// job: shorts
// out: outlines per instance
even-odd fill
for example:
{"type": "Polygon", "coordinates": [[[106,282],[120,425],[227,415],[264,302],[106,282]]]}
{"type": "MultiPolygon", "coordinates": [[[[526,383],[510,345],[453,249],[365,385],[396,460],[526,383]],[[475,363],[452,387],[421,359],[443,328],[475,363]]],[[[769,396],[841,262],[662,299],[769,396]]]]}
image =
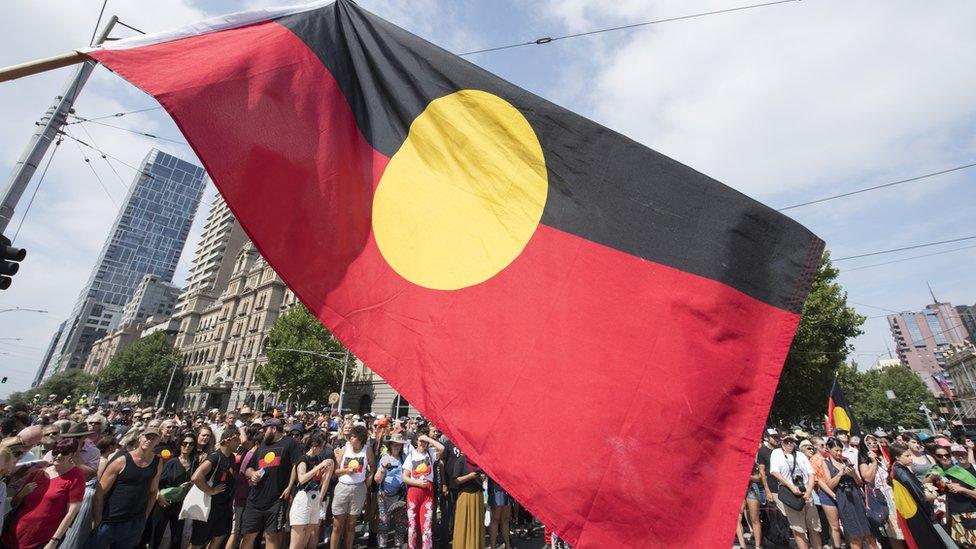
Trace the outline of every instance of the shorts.
{"type": "Polygon", "coordinates": [[[799,533],[806,534],[811,530],[817,532],[821,532],[821,525],[818,513],[815,506],[811,503],[807,503],[800,511],[787,506],[781,501],[777,500],[777,506],[779,510],[788,520],[791,530],[799,533]]]}
{"type": "Polygon", "coordinates": [[[746,499],[748,501],[758,501],[762,505],[766,505],[767,501],[766,495],[764,490],[759,485],[754,483],[750,483],[748,490],[747,488],[746,499]]]}
{"type": "Polygon", "coordinates": [[[209,540],[226,536],[231,533],[232,522],[235,511],[231,506],[231,502],[228,501],[223,503],[212,504],[207,521],[193,521],[190,542],[191,545],[205,545],[209,540]]]}
{"type": "Polygon", "coordinates": [[[282,511],[282,507],[283,501],[279,499],[267,509],[259,509],[249,504],[245,506],[241,520],[243,534],[258,533],[263,529],[265,533],[275,534],[282,530],[279,526],[279,515],[282,511]]]}
{"type": "Polygon", "coordinates": [[[242,534],[242,518],[245,507],[244,505],[235,505],[233,508],[232,517],[231,532],[235,534],[242,534]]]}
{"type": "Polygon", "coordinates": [[[511,497],[506,491],[502,490],[496,490],[491,493],[490,500],[490,505],[493,507],[497,507],[511,505],[514,503],[511,497]]]}
{"type": "Polygon", "coordinates": [[[332,512],[334,516],[347,515],[357,516],[362,513],[365,504],[367,493],[365,483],[351,484],[347,484],[341,482],[336,485],[333,497],[332,506],[332,512]]]}
{"type": "Polygon", "coordinates": [[[832,507],[836,507],[837,505],[835,500],[825,492],[819,489],[815,492],[818,494],[820,503],[821,506],[832,507]]]}
{"type": "Polygon", "coordinates": [[[293,499],[289,514],[289,521],[291,526],[307,525],[312,524],[319,524],[320,520],[321,499],[321,495],[318,490],[312,491],[311,492],[300,490],[295,495],[293,499]]]}

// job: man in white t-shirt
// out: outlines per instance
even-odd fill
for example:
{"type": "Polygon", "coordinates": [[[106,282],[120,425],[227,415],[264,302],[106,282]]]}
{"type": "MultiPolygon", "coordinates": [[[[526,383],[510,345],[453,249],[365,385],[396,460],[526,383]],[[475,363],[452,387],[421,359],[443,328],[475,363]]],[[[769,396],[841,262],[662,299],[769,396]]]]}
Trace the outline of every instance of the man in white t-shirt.
{"type": "Polygon", "coordinates": [[[821,525],[817,511],[811,500],[815,483],[813,470],[807,457],[802,453],[797,451],[797,442],[795,436],[791,434],[782,438],[782,447],[773,451],[770,457],[770,474],[779,482],[781,491],[788,490],[802,500],[802,508],[796,509],[788,505],[780,498],[777,502],[777,507],[787,517],[798,549],[806,549],[811,546],[821,548],[821,525]]]}

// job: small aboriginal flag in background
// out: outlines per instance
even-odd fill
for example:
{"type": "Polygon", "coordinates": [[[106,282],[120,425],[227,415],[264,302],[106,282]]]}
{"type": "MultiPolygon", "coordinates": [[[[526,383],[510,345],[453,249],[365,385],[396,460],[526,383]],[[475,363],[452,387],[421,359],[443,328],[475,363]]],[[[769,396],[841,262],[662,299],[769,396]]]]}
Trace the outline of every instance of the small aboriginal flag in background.
{"type": "Polygon", "coordinates": [[[576,548],[720,547],[731,537],[756,447],[824,243],[795,221],[692,169],[514,85],[365,11],[349,0],[231,15],[176,31],[111,42],[88,54],[154,96],[173,117],[256,247],[306,306],[354,353],[415,406],[526,508],[576,548]]]}
{"type": "Polygon", "coordinates": [[[859,428],[855,420],[846,397],[835,377],[828,399],[827,426],[828,435],[833,429],[843,429],[852,434],[859,433],[859,428]]]}

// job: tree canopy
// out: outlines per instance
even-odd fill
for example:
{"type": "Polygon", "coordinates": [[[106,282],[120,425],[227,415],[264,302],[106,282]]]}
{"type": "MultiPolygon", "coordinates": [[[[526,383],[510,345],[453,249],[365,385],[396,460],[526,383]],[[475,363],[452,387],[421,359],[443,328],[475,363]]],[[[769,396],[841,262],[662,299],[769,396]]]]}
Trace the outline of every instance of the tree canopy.
{"type": "Polygon", "coordinates": [[[825,251],[812,284],[811,291],[804,304],[800,323],[792,345],[787,357],[770,412],[770,422],[787,425],[797,423],[802,420],[821,421],[826,409],[827,396],[836,373],[846,362],[852,348],[849,341],[862,333],[860,327],[866,319],[847,304],[847,294],[836,281],[839,272],[830,262],[829,253],[825,251]]]}
{"type": "Polygon", "coordinates": [[[346,350],[335,338],[303,305],[299,304],[290,309],[276,319],[268,335],[266,351],[268,359],[266,364],[258,370],[256,377],[262,388],[276,392],[296,405],[303,405],[311,402],[324,403],[330,392],[339,390],[346,350]]]}
{"type": "Polygon", "coordinates": [[[122,396],[132,396],[139,395],[145,400],[152,399],[166,390],[174,365],[178,368],[173,381],[173,387],[178,387],[181,375],[181,359],[164,333],[158,332],[140,339],[117,353],[99,375],[100,392],[122,396]]]}
{"type": "Polygon", "coordinates": [[[6,399],[9,404],[24,403],[60,403],[69,398],[73,402],[77,402],[80,398],[88,396],[93,388],[93,377],[78,369],[67,369],[53,375],[37,387],[26,391],[13,393],[6,399]]]}
{"type": "Polygon", "coordinates": [[[906,428],[927,428],[928,424],[924,414],[920,409],[920,405],[924,404],[931,410],[937,409],[936,401],[920,377],[906,366],[898,365],[859,372],[856,364],[842,366],[838,373],[838,382],[846,395],[851,407],[852,412],[864,431],[872,431],[878,428],[886,430],[899,427],[906,428]],[[896,398],[890,399],[887,393],[890,389],[896,398]]]}

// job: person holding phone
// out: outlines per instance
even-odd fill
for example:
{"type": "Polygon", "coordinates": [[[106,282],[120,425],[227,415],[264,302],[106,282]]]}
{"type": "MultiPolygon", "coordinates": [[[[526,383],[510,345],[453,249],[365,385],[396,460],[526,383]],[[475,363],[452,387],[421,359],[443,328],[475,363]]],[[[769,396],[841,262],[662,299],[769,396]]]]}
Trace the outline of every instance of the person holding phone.
{"type": "Polygon", "coordinates": [[[864,547],[875,547],[875,542],[867,517],[864,501],[864,494],[860,488],[862,481],[855,467],[843,453],[845,447],[844,443],[834,437],[827,439],[828,458],[825,463],[829,477],[825,484],[834,494],[840,522],[851,549],[860,549],[864,547]]]}

